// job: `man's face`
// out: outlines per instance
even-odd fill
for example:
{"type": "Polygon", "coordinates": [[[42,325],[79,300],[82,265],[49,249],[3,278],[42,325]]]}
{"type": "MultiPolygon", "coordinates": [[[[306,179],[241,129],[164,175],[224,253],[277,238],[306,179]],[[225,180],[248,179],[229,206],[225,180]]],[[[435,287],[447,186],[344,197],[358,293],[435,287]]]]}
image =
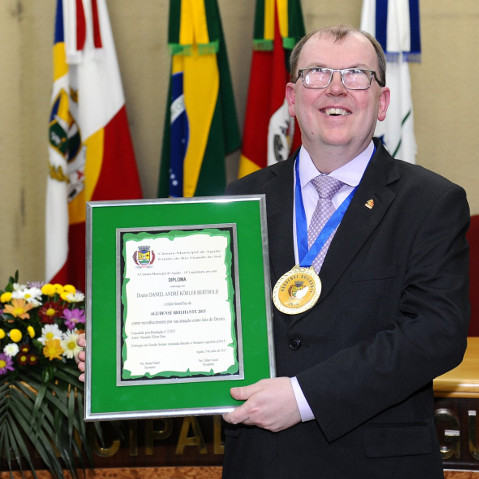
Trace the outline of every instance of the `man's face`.
{"type": "MultiPolygon", "coordinates": [[[[348,161],[356,156],[366,148],[372,138],[377,120],[384,120],[389,102],[389,89],[380,87],[374,78],[368,90],[347,90],[342,83],[339,72],[335,72],[329,86],[324,89],[304,89],[301,78],[295,83],[287,83],[286,92],[290,115],[297,118],[301,130],[303,145],[312,156],[318,148],[343,148],[348,161]]],[[[313,67],[325,67],[334,69],[359,68],[378,71],[377,57],[374,48],[367,38],[359,34],[350,34],[336,43],[331,37],[324,34],[321,36],[315,35],[306,42],[299,56],[298,69],[313,67]]]]}

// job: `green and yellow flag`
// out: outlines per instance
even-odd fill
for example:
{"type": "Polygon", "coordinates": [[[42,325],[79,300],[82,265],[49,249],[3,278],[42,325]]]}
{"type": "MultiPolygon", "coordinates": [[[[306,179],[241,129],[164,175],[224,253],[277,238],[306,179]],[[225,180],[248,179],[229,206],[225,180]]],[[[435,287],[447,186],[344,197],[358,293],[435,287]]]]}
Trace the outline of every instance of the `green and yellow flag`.
{"type": "Polygon", "coordinates": [[[171,76],[165,121],[158,193],[158,197],[186,197],[223,194],[226,182],[225,163],[225,156],[240,147],[240,138],[226,48],[217,0],[170,0],[168,43],[172,57],[171,76]]]}

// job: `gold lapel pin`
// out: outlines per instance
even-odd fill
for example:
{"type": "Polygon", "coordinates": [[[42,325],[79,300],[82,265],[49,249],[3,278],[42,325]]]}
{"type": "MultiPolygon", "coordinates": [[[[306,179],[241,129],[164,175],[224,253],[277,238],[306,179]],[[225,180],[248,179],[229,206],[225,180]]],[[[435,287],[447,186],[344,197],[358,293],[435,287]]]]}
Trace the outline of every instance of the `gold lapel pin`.
{"type": "Polygon", "coordinates": [[[370,209],[372,209],[374,206],[374,201],[373,199],[369,199],[365,204],[366,207],[370,209]]]}

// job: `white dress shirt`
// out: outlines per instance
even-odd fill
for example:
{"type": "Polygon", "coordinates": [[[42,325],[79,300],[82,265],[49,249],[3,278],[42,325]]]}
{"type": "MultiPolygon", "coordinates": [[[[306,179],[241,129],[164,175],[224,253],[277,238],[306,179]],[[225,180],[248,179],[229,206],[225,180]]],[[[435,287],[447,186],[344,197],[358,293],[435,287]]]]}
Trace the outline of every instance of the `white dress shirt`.
{"type": "MultiPolygon", "coordinates": [[[[331,200],[336,210],[339,206],[359,183],[370,160],[374,151],[374,145],[372,141],[367,148],[355,158],[346,164],[330,173],[329,175],[343,182],[344,184],[331,200]]],[[[302,146],[296,161],[299,159],[299,174],[301,186],[301,191],[307,224],[308,227],[312,217],[318,201],[319,196],[316,189],[310,181],[321,173],[315,166],[309,154],[302,146]]],[[[311,420],[315,418],[313,413],[303,393],[296,377],[292,377],[291,382],[301,417],[302,422],[311,420]]],[[[295,262],[299,264],[296,229],[296,216],[294,207],[293,212],[293,223],[295,262]]],[[[296,175],[295,177],[294,188],[296,187],[296,175]]]]}

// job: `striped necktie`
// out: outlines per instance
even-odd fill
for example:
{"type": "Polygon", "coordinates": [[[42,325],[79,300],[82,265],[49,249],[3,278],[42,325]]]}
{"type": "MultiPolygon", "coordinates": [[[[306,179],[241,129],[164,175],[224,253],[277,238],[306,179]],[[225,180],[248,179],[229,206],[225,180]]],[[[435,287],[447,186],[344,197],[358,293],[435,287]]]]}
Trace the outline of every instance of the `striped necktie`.
{"type": "MultiPolygon", "coordinates": [[[[319,196],[317,204],[308,229],[308,247],[309,249],[335,210],[332,199],[344,184],[339,180],[330,176],[319,175],[310,181],[317,191],[319,196]]],[[[334,236],[335,230],[328,239],[319,253],[313,261],[312,267],[319,273],[329,246],[334,236]]]]}

